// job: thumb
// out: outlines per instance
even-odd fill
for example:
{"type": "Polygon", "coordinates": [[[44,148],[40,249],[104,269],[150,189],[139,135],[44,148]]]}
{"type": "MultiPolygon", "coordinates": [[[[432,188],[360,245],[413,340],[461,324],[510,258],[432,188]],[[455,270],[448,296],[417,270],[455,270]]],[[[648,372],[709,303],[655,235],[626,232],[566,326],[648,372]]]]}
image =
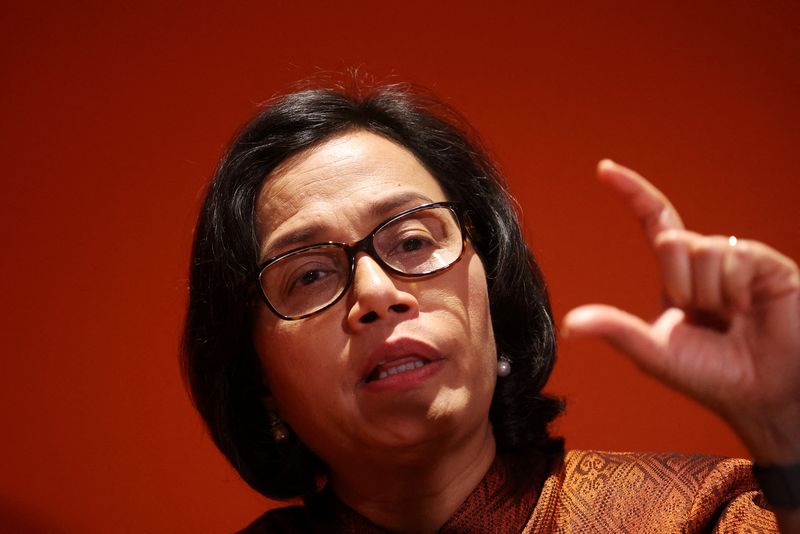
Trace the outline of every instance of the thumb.
{"type": "Polygon", "coordinates": [[[563,337],[572,338],[591,336],[602,337],[618,349],[633,359],[635,363],[644,369],[651,372],[657,372],[659,365],[661,348],[656,341],[650,324],[631,314],[612,306],[596,304],[581,306],[572,310],[564,317],[562,331],[563,337]]]}

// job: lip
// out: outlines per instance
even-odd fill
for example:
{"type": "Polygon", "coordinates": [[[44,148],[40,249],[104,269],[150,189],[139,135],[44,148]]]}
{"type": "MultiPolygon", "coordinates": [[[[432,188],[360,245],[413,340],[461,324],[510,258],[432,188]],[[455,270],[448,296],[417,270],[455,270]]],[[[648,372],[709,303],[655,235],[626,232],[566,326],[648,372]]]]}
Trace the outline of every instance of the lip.
{"type": "Polygon", "coordinates": [[[440,368],[444,358],[440,352],[429,344],[412,338],[400,338],[395,340],[388,340],[377,347],[370,355],[362,371],[361,386],[371,389],[380,390],[390,388],[411,386],[425,379],[434,373],[440,368]],[[413,358],[423,360],[426,364],[419,368],[407,371],[379,380],[367,381],[367,379],[377,366],[394,362],[400,363],[413,358]]]}

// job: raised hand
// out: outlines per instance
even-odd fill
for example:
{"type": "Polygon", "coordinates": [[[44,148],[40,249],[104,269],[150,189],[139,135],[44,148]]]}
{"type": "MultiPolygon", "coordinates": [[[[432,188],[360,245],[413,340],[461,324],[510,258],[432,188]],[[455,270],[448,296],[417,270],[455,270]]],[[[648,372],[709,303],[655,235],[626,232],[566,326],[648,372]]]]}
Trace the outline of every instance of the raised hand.
{"type": "Polygon", "coordinates": [[[685,230],[680,217],[667,198],[650,183],[633,171],[605,159],[598,166],[598,178],[619,194],[638,219],[658,259],[667,307],[655,321],[650,323],[612,306],[598,304],[581,306],[569,312],[564,319],[562,332],[571,337],[582,335],[602,336],[629,356],[641,369],[713,409],[729,422],[757,460],[764,463],[797,463],[800,459],[800,274],[794,261],[760,242],[719,236],[706,236],[685,230]]]}

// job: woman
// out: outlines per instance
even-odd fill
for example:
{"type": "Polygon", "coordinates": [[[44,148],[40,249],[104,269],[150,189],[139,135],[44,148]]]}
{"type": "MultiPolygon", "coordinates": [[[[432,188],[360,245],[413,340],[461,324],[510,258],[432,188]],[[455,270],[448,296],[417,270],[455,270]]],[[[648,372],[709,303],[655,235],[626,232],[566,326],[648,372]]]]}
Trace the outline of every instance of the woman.
{"type": "MultiPolygon", "coordinates": [[[[360,95],[332,90],[310,90],[278,98],[239,133],[216,173],[196,230],[185,341],[185,366],[193,397],[218,446],[252,488],[271,498],[304,497],[305,505],[268,513],[250,526],[249,531],[371,531],[420,532],[592,530],[702,529],[711,524],[769,526],[773,516],[762,508],[747,463],[708,458],[564,453],[562,442],[549,436],[547,426],[562,410],[559,401],[540,394],[555,360],[554,328],[542,275],[525,244],[501,176],[456,114],[420,94],[391,85],[360,95]],[[654,484],[630,474],[664,465],[671,474],[654,484]],[[590,496],[580,484],[592,480],[590,496]],[[600,492],[597,479],[609,482],[600,492]]],[[[599,176],[623,195],[642,222],[660,261],[671,306],[652,326],[608,306],[576,309],[564,321],[571,335],[602,334],[626,351],[647,371],[715,409],[731,423],[770,476],[788,476],[800,460],[800,319],[798,269],[789,259],[755,241],[736,245],[684,231],[677,213],[657,190],[633,172],[607,161],[599,166],[599,176]]],[[[765,478],[766,493],[779,505],[797,506],[790,494],[765,478]]],[[[797,508],[779,508],[779,519],[787,530],[795,527],[797,508]]]]}

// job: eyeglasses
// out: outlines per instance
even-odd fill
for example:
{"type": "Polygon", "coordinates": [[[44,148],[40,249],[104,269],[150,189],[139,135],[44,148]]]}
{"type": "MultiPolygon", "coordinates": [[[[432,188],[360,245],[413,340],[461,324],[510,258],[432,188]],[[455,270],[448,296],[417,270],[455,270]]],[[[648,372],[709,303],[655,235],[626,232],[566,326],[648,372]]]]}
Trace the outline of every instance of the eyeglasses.
{"type": "Polygon", "coordinates": [[[457,204],[450,202],[437,202],[416,207],[397,214],[379,225],[363,239],[350,243],[328,242],[301,247],[266,260],[259,266],[258,283],[265,302],[274,313],[285,320],[303,319],[331,307],[346,293],[353,281],[357,254],[364,251],[387,272],[406,278],[424,277],[446,270],[461,259],[465,245],[466,235],[461,210],[457,204]]]}

